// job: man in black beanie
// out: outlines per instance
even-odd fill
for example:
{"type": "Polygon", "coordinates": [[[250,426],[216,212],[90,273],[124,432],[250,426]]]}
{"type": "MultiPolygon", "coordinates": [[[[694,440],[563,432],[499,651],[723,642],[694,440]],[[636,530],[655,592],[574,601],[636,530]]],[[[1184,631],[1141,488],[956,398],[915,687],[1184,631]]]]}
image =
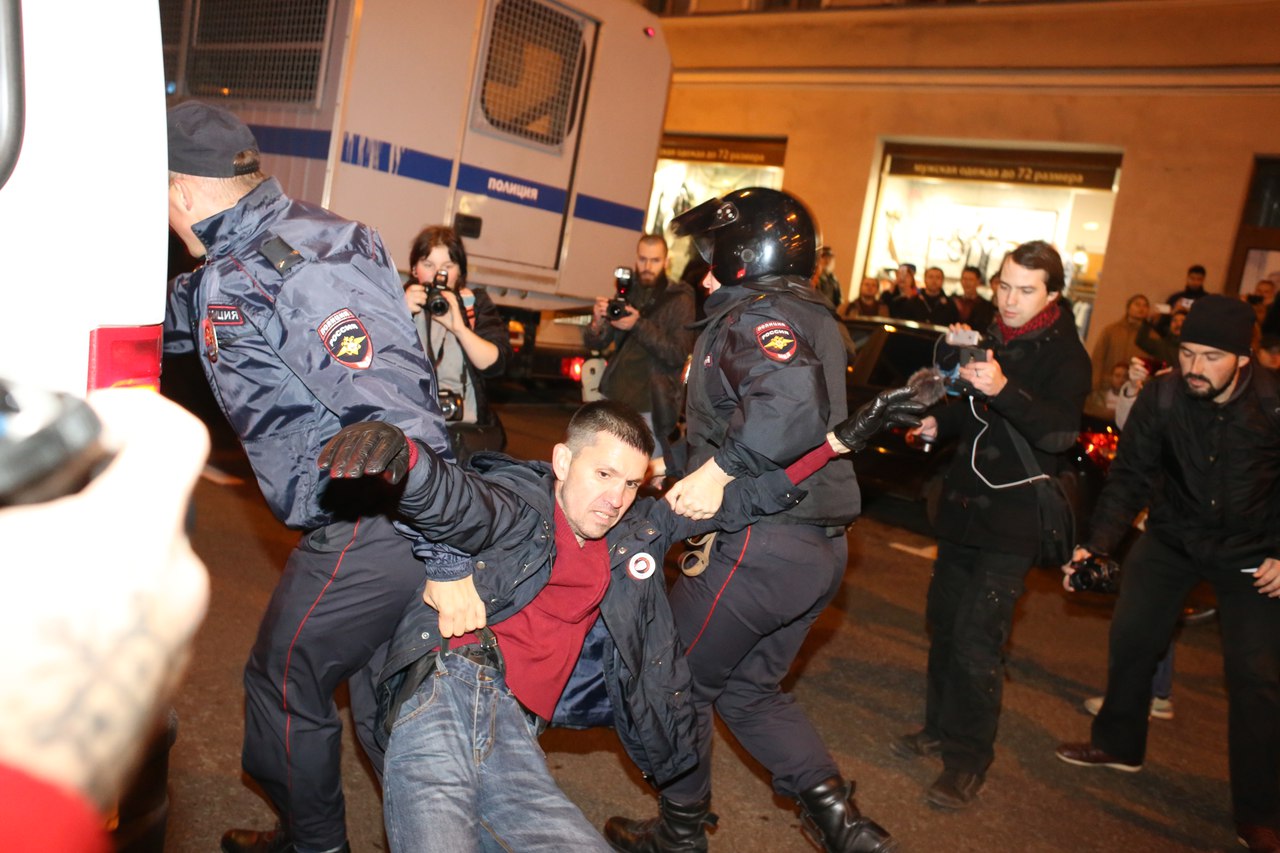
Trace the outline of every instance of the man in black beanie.
{"type": "Polygon", "coordinates": [[[1183,325],[1177,369],[1146,384],[1134,405],[1089,528],[1091,535],[1064,570],[1064,588],[1082,559],[1109,554],[1141,508],[1150,507],[1145,531],[1127,555],[1111,629],[1106,697],[1092,725],[1091,741],[1060,745],[1056,756],[1069,764],[1137,772],[1142,768],[1147,738],[1152,673],[1169,642],[1187,593],[1199,582],[1208,581],[1217,593],[1229,705],[1228,741],[1233,814],[1239,841],[1253,851],[1280,851],[1280,390],[1274,372],[1253,367],[1249,354],[1255,314],[1248,304],[1218,294],[1197,299],[1183,325]]]}

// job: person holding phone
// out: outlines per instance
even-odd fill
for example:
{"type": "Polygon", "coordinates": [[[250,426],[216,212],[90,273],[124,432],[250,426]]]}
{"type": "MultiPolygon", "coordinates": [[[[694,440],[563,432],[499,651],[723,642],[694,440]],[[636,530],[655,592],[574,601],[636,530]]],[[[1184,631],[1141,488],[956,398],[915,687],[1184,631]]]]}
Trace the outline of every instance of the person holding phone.
{"type": "Polygon", "coordinates": [[[1002,649],[1011,629],[1015,607],[1040,545],[1040,523],[1031,477],[1012,434],[1016,432],[1028,444],[1041,471],[1053,476],[1077,435],[1092,376],[1090,360],[1078,337],[1070,309],[1062,305],[1064,274],[1060,254],[1046,242],[1036,241],[1020,245],[1004,259],[995,298],[998,314],[982,359],[962,360],[957,378],[968,385],[968,400],[941,408],[908,434],[928,441],[957,435],[960,443],[945,477],[936,526],[938,553],[928,594],[926,614],[931,630],[923,729],[896,738],[890,746],[896,755],[909,759],[941,755],[944,770],[927,791],[927,802],[939,808],[954,810],[969,807],[984,785],[986,771],[992,762],[1003,687],[1002,649]]]}

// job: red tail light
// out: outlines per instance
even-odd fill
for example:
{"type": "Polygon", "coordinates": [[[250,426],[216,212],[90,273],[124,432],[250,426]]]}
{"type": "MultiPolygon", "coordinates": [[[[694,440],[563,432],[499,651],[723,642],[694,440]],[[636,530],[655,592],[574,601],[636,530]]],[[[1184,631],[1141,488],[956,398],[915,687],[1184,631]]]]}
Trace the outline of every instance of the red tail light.
{"type": "Polygon", "coordinates": [[[87,390],[92,390],[111,387],[148,387],[159,390],[162,337],[162,327],[158,324],[147,326],[117,327],[101,327],[90,332],[87,390]]]}
{"type": "Polygon", "coordinates": [[[1119,438],[1119,434],[1109,427],[1103,432],[1086,431],[1081,433],[1080,440],[1085,452],[1103,471],[1107,471],[1111,462],[1115,457],[1119,438]]]}
{"type": "Polygon", "coordinates": [[[561,374],[565,377],[575,382],[581,382],[583,367],[585,359],[579,355],[575,357],[566,357],[561,360],[561,374]]]}

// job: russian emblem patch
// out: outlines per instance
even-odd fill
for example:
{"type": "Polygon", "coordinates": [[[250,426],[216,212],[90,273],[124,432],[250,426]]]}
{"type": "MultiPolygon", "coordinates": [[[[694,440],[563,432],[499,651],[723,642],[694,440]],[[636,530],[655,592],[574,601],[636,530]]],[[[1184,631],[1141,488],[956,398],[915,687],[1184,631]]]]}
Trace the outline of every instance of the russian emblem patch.
{"type": "Polygon", "coordinates": [[[781,362],[788,362],[794,357],[797,347],[797,340],[796,336],[788,324],[782,321],[769,321],[758,325],[753,329],[757,342],[764,354],[771,359],[781,362]]]}
{"type": "Polygon", "coordinates": [[[374,354],[374,347],[367,332],[360,321],[349,308],[344,308],[331,315],[321,323],[318,329],[319,337],[329,353],[339,362],[353,369],[365,369],[371,364],[374,354]]]}

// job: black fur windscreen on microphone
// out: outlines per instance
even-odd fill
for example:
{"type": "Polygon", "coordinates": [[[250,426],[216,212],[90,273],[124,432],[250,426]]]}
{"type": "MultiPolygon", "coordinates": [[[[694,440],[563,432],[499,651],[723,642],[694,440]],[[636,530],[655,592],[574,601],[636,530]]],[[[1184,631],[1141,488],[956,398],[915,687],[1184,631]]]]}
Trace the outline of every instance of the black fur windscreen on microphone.
{"type": "Polygon", "coordinates": [[[946,395],[946,388],[944,376],[934,367],[928,366],[917,370],[908,378],[906,386],[913,389],[913,399],[927,406],[931,406],[940,401],[946,395]]]}

